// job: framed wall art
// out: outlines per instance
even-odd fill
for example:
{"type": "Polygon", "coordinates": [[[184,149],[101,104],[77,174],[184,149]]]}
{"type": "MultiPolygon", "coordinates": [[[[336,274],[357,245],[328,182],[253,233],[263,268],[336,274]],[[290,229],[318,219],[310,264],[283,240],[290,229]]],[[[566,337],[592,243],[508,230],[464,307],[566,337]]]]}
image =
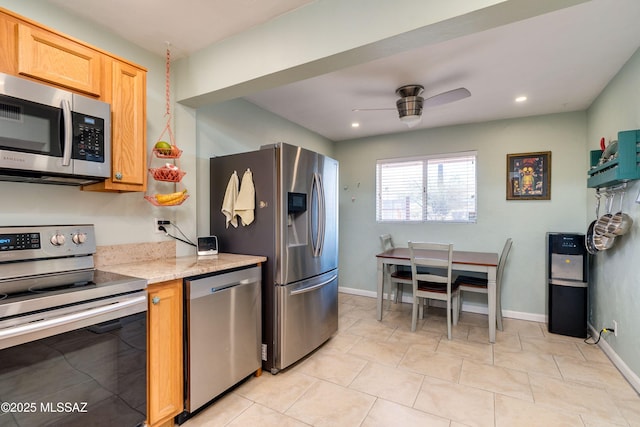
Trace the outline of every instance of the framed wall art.
{"type": "Polygon", "coordinates": [[[507,200],[550,200],[551,178],[551,151],[539,152],[515,154],[507,154],[507,200]]]}

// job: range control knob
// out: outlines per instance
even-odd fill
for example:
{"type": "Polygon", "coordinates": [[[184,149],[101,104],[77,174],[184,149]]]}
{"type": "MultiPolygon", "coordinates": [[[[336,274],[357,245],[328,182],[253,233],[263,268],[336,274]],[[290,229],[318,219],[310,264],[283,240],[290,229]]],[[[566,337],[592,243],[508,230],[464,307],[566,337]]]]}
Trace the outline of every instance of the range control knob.
{"type": "Polygon", "coordinates": [[[61,234],[57,233],[50,238],[51,245],[52,244],[55,246],[60,246],[64,245],[65,241],[65,236],[61,234]]]}
{"type": "Polygon", "coordinates": [[[87,236],[86,233],[77,233],[72,236],[72,241],[77,245],[79,245],[85,243],[86,241],[87,236]]]}

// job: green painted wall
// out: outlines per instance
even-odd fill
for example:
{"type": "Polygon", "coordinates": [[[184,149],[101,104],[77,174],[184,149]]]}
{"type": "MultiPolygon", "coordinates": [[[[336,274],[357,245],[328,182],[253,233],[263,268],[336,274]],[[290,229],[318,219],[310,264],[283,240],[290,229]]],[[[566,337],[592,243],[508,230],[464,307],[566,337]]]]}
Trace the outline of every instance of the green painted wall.
{"type": "MultiPolygon", "coordinates": [[[[612,249],[595,255],[592,268],[590,320],[594,328],[613,327],[613,320],[618,321],[618,337],[608,333],[604,338],[635,374],[640,377],[640,298],[640,275],[636,269],[640,254],[640,204],[635,203],[640,191],[640,182],[636,181],[631,184],[624,201],[623,208],[635,221],[629,233],[617,239],[612,249]]],[[[640,51],[637,51],[627,63],[610,82],[597,99],[588,110],[588,138],[590,150],[598,149],[598,142],[602,136],[609,140],[616,140],[618,130],[640,129],[640,51]]],[[[587,202],[588,221],[595,219],[593,211],[595,190],[589,190],[587,202]]]]}
{"type": "Polygon", "coordinates": [[[500,252],[507,237],[512,237],[514,242],[503,284],[503,309],[542,321],[546,312],[545,259],[545,233],[549,231],[584,232],[586,225],[585,201],[586,197],[585,170],[586,113],[568,113],[433,129],[347,141],[336,143],[336,155],[340,163],[341,177],[340,212],[341,286],[375,292],[376,274],[375,254],[380,251],[379,234],[390,233],[397,245],[405,245],[408,240],[451,241],[456,249],[500,252]],[[375,219],[375,164],[377,159],[456,152],[478,150],[478,220],[476,224],[423,223],[419,224],[377,223],[375,219]],[[551,201],[506,201],[506,153],[552,151],[551,201]]]}

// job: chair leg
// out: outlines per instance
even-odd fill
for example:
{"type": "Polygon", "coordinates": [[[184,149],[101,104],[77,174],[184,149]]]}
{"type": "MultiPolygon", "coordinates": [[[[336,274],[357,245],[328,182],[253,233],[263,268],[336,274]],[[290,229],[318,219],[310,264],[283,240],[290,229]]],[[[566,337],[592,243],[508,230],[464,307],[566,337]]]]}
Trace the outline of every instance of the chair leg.
{"type": "Polygon", "coordinates": [[[453,325],[457,325],[458,323],[460,312],[460,304],[461,296],[458,292],[458,294],[453,296],[454,300],[453,305],[453,325]]]}
{"type": "MultiPolygon", "coordinates": [[[[391,275],[393,271],[393,268],[387,264],[387,268],[385,272],[385,279],[389,284],[389,290],[387,296],[388,302],[387,306],[387,310],[391,310],[392,294],[392,290],[394,294],[394,296],[397,292],[397,286],[399,285],[391,280],[391,275]]],[[[383,301],[383,306],[384,304],[384,299],[383,301]]]]}
{"type": "Polygon", "coordinates": [[[497,328],[499,331],[503,331],[502,312],[501,305],[500,296],[498,295],[496,303],[496,312],[497,328]]]}
{"type": "Polygon", "coordinates": [[[447,330],[448,340],[452,340],[452,315],[451,311],[452,307],[451,300],[450,298],[447,302],[447,330]]]}
{"type": "Polygon", "coordinates": [[[396,286],[396,295],[395,299],[396,305],[398,302],[402,303],[402,296],[403,292],[404,284],[398,283],[396,286]]]}
{"type": "Polygon", "coordinates": [[[418,308],[419,312],[418,317],[420,319],[424,319],[424,301],[427,299],[425,298],[418,298],[418,308]]]}
{"type": "Polygon", "coordinates": [[[387,306],[387,310],[390,310],[393,296],[392,298],[392,291],[394,294],[397,293],[397,283],[391,282],[390,285],[388,293],[388,299],[387,297],[388,302],[387,306]]]}
{"type": "Polygon", "coordinates": [[[412,318],[412,322],[411,331],[414,332],[416,331],[417,323],[418,310],[418,306],[419,302],[417,297],[414,297],[413,299],[412,318]]]}

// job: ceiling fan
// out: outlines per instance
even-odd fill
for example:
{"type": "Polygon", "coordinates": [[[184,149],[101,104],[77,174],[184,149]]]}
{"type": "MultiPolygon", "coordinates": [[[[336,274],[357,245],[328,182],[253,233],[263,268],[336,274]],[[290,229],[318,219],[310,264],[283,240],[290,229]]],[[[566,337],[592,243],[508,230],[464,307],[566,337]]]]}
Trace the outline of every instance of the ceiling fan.
{"type": "MultiPolygon", "coordinates": [[[[401,97],[396,101],[396,105],[400,120],[409,127],[415,126],[421,119],[423,107],[432,107],[457,101],[471,96],[470,91],[463,87],[444,92],[424,99],[421,95],[424,90],[423,85],[414,84],[409,85],[405,85],[397,89],[396,94],[401,97]]],[[[390,108],[383,108],[381,109],[354,109],[353,111],[393,110],[390,108]]]]}

